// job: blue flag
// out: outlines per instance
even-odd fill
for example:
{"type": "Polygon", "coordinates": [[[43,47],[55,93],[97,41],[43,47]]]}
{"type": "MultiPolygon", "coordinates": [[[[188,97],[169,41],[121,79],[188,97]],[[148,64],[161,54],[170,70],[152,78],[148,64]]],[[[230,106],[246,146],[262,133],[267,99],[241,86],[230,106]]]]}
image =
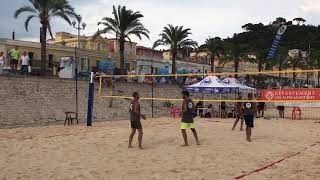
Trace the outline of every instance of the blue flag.
{"type": "Polygon", "coordinates": [[[287,25],[284,25],[280,27],[274,40],[268,54],[267,59],[273,59],[275,55],[276,49],[277,51],[278,46],[283,34],[284,34],[287,28],[287,25]]]}

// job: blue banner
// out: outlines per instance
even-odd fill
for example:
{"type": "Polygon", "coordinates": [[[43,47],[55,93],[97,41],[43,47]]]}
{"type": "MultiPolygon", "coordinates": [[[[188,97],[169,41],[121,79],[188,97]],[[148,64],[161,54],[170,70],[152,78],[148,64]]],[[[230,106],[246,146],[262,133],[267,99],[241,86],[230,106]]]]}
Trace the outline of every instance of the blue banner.
{"type": "Polygon", "coordinates": [[[106,73],[108,72],[112,72],[114,67],[114,62],[106,61],[103,61],[99,62],[99,71],[102,72],[106,73]]]}
{"type": "Polygon", "coordinates": [[[277,33],[277,34],[272,44],[272,46],[269,51],[267,58],[268,59],[273,59],[275,55],[277,49],[283,34],[284,34],[287,28],[287,25],[282,25],[284,26],[281,26],[277,33]]]}

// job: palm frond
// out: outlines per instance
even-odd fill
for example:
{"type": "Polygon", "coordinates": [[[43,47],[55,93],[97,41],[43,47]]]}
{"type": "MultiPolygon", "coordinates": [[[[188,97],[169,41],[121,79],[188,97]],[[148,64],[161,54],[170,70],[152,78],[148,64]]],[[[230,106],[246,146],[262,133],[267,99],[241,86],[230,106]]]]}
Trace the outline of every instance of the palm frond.
{"type": "Polygon", "coordinates": [[[152,48],[154,49],[159,46],[162,45],[167,45],[161,40],[163,39],[159,39],[158,41],[157,39],[154,43],[152,48]]]}
{"type": "Polygon", "coordinates": [[[25,28],[27,32],[28,30],[29,23],[31,20],[32,19],[38,16],[34,15],[29,15],[26,20],[25,23],[25,28]]]}
{"type": "Polygon", "coordinates": [[[36,9],[30,6],[24,6],[15,11],[14,16],[14,18],[18,18],[18,16],[22,13],[27,12],[35,14],[39,14],[36,9]]]}
{"type": "Polygon", "coordinates": [[[53,34],[51,29],[51,25],[49,21],[48,26],[48,30],[50,35],[52,39],[54,39],[53,34]]]}

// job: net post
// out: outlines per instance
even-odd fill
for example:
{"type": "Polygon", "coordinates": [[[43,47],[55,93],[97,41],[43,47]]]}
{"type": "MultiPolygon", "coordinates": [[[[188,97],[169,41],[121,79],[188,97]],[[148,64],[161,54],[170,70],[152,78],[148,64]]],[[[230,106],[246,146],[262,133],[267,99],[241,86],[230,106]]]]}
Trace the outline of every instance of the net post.
{"type": "Polygon", "coordinates": [[[99,96],[102,96],[102,78],[100,74],[99,79],[99,96]]]}
{"type": "Polygon", "coordinates": [[[88,101],[87,118],[87,126],[92,126],[93,109],[94,92],[94,87],[93,76],[93,72],[91,72],[91,76],[89,85],[88,96],[88,101]]]}

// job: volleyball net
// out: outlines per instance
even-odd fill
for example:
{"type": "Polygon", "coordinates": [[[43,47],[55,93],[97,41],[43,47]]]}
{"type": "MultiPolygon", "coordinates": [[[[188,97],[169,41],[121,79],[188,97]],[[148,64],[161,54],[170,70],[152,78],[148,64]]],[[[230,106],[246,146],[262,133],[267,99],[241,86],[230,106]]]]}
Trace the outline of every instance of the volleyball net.
{"type": "MultiPolygon", "coordinates": [[[[145,110],[153,116],[157,116],[168,115],[169,108],[174,107],[180,107],[182,100],[181,91],[185,90],[190,92],[192,98],[195,103],[201,102],[203,108],[209,107],[215,109],[215,113],[220,111],[224,105],[230,109],[229,111],[234,111],[235,104],[239,102],[257,102],[259,107],[264,106],[265,115],[275,117],[278,115],[278,110],[284,107],[287,118],[291,117],[293,108],[298,107],[303,112],[305,118],[316,119],[320,119],[320,115],[316,111],[320,110],[320,98],[319,79],[320,69],[312,70],[297,70],[275,71],[253,72],[238,72],[202,73],[164,74],[155,74],[157,73],[147,74],[109,75],[103,74],[97,75],[95,79],[98,85],[98,96],[100,100],[105,100],[109,101],[110,107],[121,109],[121,105],[125,106],[127,102],[132,100],[132,92],[139,92],[140,98],[145,106],[145,110]],[[247,94],[253,94],[254,98],[250,101],[247,94]]],[[[226,116],[230,116],[228,112],[226,116]]]]}

